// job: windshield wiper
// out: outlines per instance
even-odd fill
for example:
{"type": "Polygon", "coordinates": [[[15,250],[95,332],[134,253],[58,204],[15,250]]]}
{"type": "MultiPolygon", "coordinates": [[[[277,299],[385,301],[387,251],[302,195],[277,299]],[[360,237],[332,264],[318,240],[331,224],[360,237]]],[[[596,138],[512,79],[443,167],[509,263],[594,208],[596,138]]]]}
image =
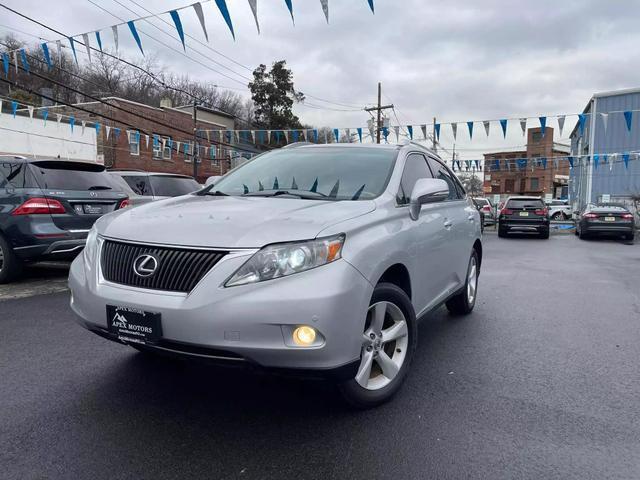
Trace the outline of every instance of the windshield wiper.
{"type": "Polygon", "coordinates": [[[102,185],[95,185],[93,186],[92,186],[87,189],[88,191],[97,190],[110,190],[113,188],[108,186],[102,185]]]}
{"type": "Polygon", "coordinates": [[[298,197],[302,199],[328,199],[327,195],[319,192],[314,192],[297,190],[293,191],[283,190],[261,190],[263,191],[252,192],[241,195],[244,196],[249,196],[272,197],[288,195],[298,197]]]}
{"type": "Polygon", "coordinates": [[[221,191],[217,190],[213,191],[209,191],[198,193],[198,195],[202,195],[219,196],[229,196],[229,195],[221,191]]]}

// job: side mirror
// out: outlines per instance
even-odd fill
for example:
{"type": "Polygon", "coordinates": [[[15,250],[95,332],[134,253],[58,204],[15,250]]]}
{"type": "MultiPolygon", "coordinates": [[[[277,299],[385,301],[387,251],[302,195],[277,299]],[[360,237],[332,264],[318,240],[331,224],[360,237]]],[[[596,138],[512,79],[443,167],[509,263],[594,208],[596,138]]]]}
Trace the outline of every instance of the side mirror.
{"type": "Polygon", "coordinates": [[[446,200],[449,195],[449,186],[445,181],[440,179],[424,178],[417,181],[411,194],[410,201],[410,215],[413,220],[417,220],[419,217],[421,206],[424,204],[439,202],[446,200]]]}
{"type": "Polygon", "coordinates": [[[216,183],[221,177],[222,176],[211,176],[207,178],[205,182],[205,187],[216,183]]]}

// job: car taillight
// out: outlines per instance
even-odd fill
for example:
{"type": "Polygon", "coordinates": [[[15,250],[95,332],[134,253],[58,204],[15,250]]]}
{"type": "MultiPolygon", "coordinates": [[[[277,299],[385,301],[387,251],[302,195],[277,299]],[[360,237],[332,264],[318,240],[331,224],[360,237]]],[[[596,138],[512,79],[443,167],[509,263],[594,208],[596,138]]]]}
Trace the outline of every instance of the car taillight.
{"type": "Polygon", "coordinates": [[[630,213],[626,213],[621,215],[621,218],[626,219],[628,220],[633,219],[633,215],[630,213]]]}
{"type": "Polygon", "coordinates": [[[583,215],[583,218],[588,218],[593,219],[598,218],[598,214],[588,213],[583,215]]]}
{"type": "Polygon", "coordinates": [[[490,208],[487,204],[480,209],[484,212],[490,212],[490,208]]]}
{"type": "Polygon", "coordinates": [[[513,210],[505,208],[503,208],[500,213],[502,215],[511,215],[513,214],[513,210]]]}
{"type": "Polygon", "coordinates": [[[119,209],[125,208],[130,206],[130,201],[128,199],[124,199],[120,204],[119,207],[119,209]]]}
{"type": "Polygon", "coordinates": [[[547,208],[543,208],[545,209],[536,209],[534,213],[537,215],[544,216],[545,216],[549,213],[548,212],[547,208]]]}
{"type": "Polygon", "coordinates": [[[15,216],[22,215],[47,214],[63,214],[67,212],[64,207],[58,200],[43,198],[31,198],[15,209],[11,214],[15,216]]]}

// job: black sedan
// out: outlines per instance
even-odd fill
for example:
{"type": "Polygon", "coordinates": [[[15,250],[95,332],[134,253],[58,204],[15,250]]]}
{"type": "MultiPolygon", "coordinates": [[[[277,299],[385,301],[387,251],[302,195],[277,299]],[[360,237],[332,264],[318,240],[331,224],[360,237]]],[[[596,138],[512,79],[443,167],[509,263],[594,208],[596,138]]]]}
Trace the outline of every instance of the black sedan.
{"type": "Polygon", "coordinates": [[[582,213],[580,219],[576,227],[576,234],[582,239],[592,235],[596,235],[600,234],[621,236],[628,240],[633,240],[635,224],[633,214],[627,209],[621,205],[603,204],[594,205],[590,204],[582,213]]]}

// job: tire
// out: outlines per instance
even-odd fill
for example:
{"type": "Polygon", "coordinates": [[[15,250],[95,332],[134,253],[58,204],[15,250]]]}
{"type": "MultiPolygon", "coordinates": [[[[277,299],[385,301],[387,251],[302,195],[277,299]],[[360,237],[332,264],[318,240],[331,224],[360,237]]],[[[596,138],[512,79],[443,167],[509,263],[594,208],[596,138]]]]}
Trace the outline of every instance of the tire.
{"type": "Polygon", "coordinates": [[[477,289],[480,270],[478,255],[475,249],[473,249],[469,260],[467,274],[465,284],[463,290],[447,301],[446,306],[450,313],[454,315],[466,315],[472,312],[474,308],[477,296],[477,289]]]}
{"type": "Polygon", "coordinates": [[[379,283],[375,288],[370,302],[370,306],[363,326],[364,335],[375,335],[370,343],[366,341],[362,348],[360,364],[355,378],[341,383],[338,387],[345,401],[355,408],[366,409],[380,405],[391,399],[400,388],[409,370],[417,342],[417,324],[414,310],[409,298],[403,290],[393,284],[379,283]],[[385,331],[393,339],[388,342],[383,341],[385,331]],[[388,369],[389,374],[390,378],[384,373],[384,369],[388,369]]]}
{"type": "Polygon", "coordinates": [[[624,235],[624,239],[630,241],[634,241],[635,235],[636,234],[632,233],[630,234],[626,234],[624,235]]]}
{"type": "Polygon", "coordinates": [[[582,229],[581,228],[578,232],[578,236],[581,240],[585,240],[587,238],[587,234],[582,231],[582,229]]]}
{"type": "Polygon", "coordinates": [[[17,257],[4,237],[0,233],[0,284],[10,283],[21,275],[23,268],[23,264],[17,257]]]}
{"type": "Polygon", "coordinates": [[[549,239],[550,232],[548,231],[550,230],[544,230],[540,232],[540,238],[543,239],[549,239]]]}
{"type": "Polygon", "coordinates": [[[503,238],[507,237],[507,233],[506,229],[502,228],[503,227],[498,227],[498,237],[503,238]]]}
{"type": "Polygon", "coordinates": [[[561,221],[565,220],[565,215],[561,212],[556,212],[552,217],[551,219],[555,221],[561,221]]]}

